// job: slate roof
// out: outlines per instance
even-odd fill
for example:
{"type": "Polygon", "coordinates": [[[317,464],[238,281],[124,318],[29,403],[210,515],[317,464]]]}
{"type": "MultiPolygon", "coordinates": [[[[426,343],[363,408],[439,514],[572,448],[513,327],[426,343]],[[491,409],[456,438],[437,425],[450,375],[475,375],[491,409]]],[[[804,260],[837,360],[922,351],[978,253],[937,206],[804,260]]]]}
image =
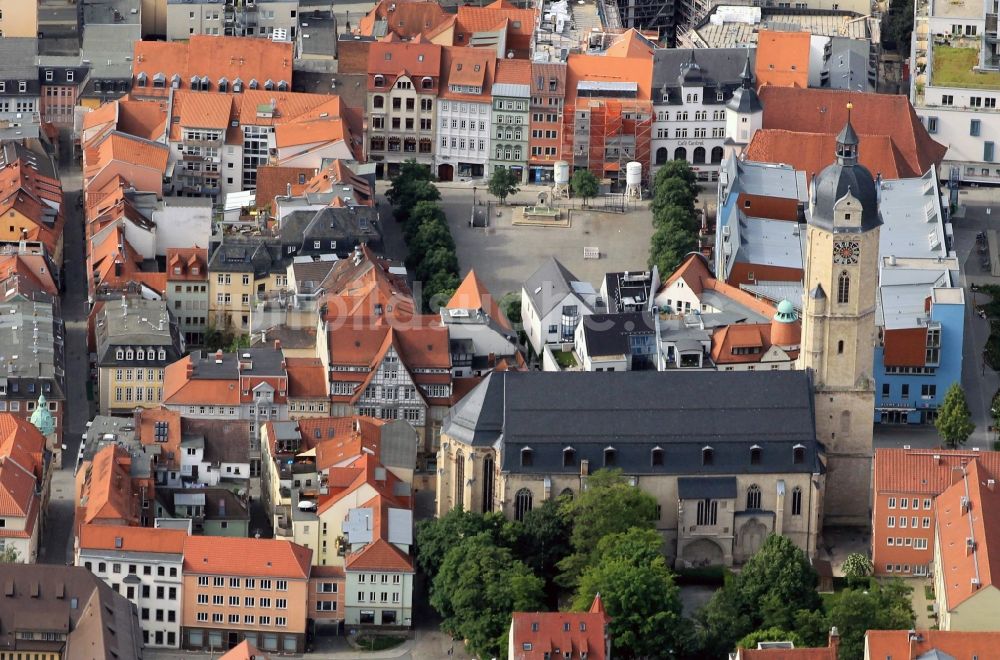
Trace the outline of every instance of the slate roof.
{"type": "Polygon", "coordinates": [[[655,331],[653,318],[651,312],[627,312],[612,314],[597,314],[584,316],[581,320],[587,348],[587,353],[591,356],[630,355],[629,335],[647,334],[652,335],[655,331]]]}
{"type": "Polygon", "coordinates": [[[678,499],[732,499],[736,497],[737,485],[735,477],[688,477],[678,479],[678,499]]]}
{"type": "Polygon", "coordinates": [[[799,371],[765,372],[642,372],[496,372],[489,375],[450,411],[444,422],[442,432],[460,441],[482,446],[502,442],[502,470],[523,473],[579,473],[581,460],[587,459],[593,471],[604,466],[605,448],[615,449],[615,465],[632,474],[710,474],[798,472],[820,472],[822,445],[816,440],[811,382],[808,373],[799,371]],[[663,465],[651,466],[650,451],[657,446],[663,450],[663,465]],[[533,451],[531,466],[520,465],[521,448],[529,448],[533,451]],[[763,446],[759,463],[750,464],[750,447],[763,446]],[[563,448],[573,447],[576,459],[564,467],[563,448]],[[712,464],[702,465],[702,448],[713,448],[712,464]],[[796,464],[793,459],[793,446],[803,449],[803,461],[796,464]],[[728,402],[724,409],[717,402],[728,402]]]}
{"type": "MultiPolygon", "coordinates": [[[[680,104],[683,102],[679,79],[694,53],[694,60],[700,70],[702,80],[695,85],[693,80],[689,85],[702,87],[708,92],[723,91],[723,101],[717,101],[715,93],[706,93],[703,98],[703,105],[723,105],[741,85],[741,74],[746,62],[748,50],[744,48],[690,49],[678,48],[674,49],[657,49],[653,55],[653,72],[652,97],[654,103],[680,104]]],[[[750,50],[751,68],[755,58],[755,51],[750,50]]]]}
{"type": "Polygon", "coordinates": [[[557,305],[561,303],[566,296],[573,292],[572,283],[580,280],[573,274],[554,256],[545,262],[525,281],[524,288],[538,313],[539,317],[543,317],[557,305]]]}
{"type": "Polygon", "coordinates": [[[331,240],[338,241],[337,249],[328,251],[343,253],[352,249],[357,243],[375,242],[381,239],[375,224],[379,213],[373,207],[361,206],[359,207],[326,207],[318,211],[310,210],[299,210],[291,212],[283,219],[280,234],[283,245],[299,245],[299,253],[313,252],[312,242],[316,240],[326,241],[331,240]]]}

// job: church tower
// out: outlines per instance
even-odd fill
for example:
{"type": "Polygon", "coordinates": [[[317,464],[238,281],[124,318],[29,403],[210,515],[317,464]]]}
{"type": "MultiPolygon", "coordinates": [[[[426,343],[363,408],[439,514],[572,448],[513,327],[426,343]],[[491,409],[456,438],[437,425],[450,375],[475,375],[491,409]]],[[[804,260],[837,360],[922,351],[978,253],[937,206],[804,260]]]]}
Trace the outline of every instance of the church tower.
{"type": "Polygon", "coordinates": [[[817,437],[827,448],[826,496],[824,502],[824,525],[870,525],[869,503],[873,432],[874,385],[873,370],[880,219],[876,183],[870,171],[858,163],[858,137],[851,124],[848,104],[848,122],[837,137],[836,161],[812,178],[805,264],[802,341],[798,367],[813,371],[817,437]]]}

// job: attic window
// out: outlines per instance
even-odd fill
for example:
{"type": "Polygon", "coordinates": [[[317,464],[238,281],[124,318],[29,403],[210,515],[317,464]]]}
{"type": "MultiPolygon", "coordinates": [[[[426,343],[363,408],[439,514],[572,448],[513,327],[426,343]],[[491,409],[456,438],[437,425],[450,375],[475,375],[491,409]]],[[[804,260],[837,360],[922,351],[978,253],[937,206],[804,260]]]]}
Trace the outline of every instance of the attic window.
{"type": "Polygon", "coordinates": [[[384,58],[386,61],[390,61],[392,58],[392,53],[390,52],[386,52],[384,58]]]}
{"type": "Polygon", "coordinates": [[[420,62],[424,61],[424,55],[422,54],[418,54],[417,59],[417,61],[421,61],[420,62]]]}
{"type": "Polygon", "coordinates": [[[616,465],[616,460],[617,452],[614,448],[609,446],[604,449],[604,466],[608,467],[616,465]]]}
{"type": "Polygon", "coordinates": [[[475,64],[474,66],[474,70],[475,72],[479,72],[481,69],[481,65],[479,64],[475,64]]]}
{"type": "Polygon", "coordinates": [[[713,447],[707,446],[702,449],[702,465],[705,466],[714,465],[714,452],[713,447]]]}
{"type": "Polygon", "coordinates": [[[461,71],[463,66],[462,63],[457,63],[456,66],[456,71],[461,71]]]}
{"type": "Polygon", "coordinates": [[[529,447],[525,447],[521,449],[521,467],[529,467],[533,465],[533,450],[529,447]]]}
{"type": "Polygon", "coordinates": [[[759,465],[761,461],[761,454],[762,450],[760,446],[755,445],[750,448],[750,465],[759,465]]]}
{"type": "Polygon", "coordinates": [[[563,449],[563,467],[569,467],[575,464],[575,449],[571,447],[567,447],[563,449]]]}
{"type": "Polygon", "coordinates": [[[651,450],[651,466],[662,466],[664,463],[663,449],[660,447],[656,447],[651,450]]]}
{"type": "Polygon", "coordinates": [[[520,29],[521,27],[521,22],[519,21],[513,21],[512,26],[515,29],[520,29]]]}
{"type": "Polygon", "coordinates": [[[793,464],[803,464],[805,456],[805,448],[802,444],[798,444],[793,447],[793,464]]]}

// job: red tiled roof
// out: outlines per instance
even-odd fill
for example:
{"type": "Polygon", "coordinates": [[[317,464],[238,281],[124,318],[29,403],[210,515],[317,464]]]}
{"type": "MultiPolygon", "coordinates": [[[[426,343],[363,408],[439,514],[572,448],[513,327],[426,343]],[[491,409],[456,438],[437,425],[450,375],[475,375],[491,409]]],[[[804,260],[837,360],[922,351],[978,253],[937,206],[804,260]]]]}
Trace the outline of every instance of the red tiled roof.
{"type": "Polygon", "coordinates": [[[164,371],[163,403],[169,405],[202,404],[226,405],[233,406],[240,405],[240,393],[236,381],[232,379],[216,379],[190,378],[187,371],[189,365],[193,366],[192,356],[188,355],[166,367],[164,371]]]}
{"type": "Polygon", "coordinates": [[[497,61],[493,53],[486,49],[463,47],[443,47],[442,52],[442,69],[441,98],[485,102],[491,102],[491,88],[497,61]],[[451,91],[450,85],[477,86],[482,89],[479,95],[451,91]]]}
{"type": "Polygon", "coordinates": [[[647,38],[634,28],[630,28],[616,39],[612,46],[606,49],[605,56],[618,57],[641,58],[648,57],[652,58],[654,49],[647,38]]]}
{"type": "MultiPolygon", "coordinates": [[[[414,42],[376,42],[371,45],[368,56],[369,90],[374,89],[371,82],[375,73],[386,76],[387,89],[399,75],[407,75],[412,78],[431,77],[435,83],[434,90],[441,73],[441,46],[429,43],[413,41],[414,42]]],[[[420,80],[415,80],[414,86],[420,89],[420,80]]]]}
{"type": "Polygon", "coordinates": [[[219,660],[270,660],[271,656],[264,653],[248,641],[245,640],[234,647],[219,658],[219,660]]]}
{"type": "Polygon", "coordinates": [[[290,84],[292,80],[293,44],[286,42],[278,42],[267,39],[249,39],[237,37],[192,35],[187,42],[136,41],[134,46],[133,79],[137,81],[140,74],[145,73],[147,78],[146,86],[142,88],[133,83],[133,92],[146,96],[169,96],[171,75],[180,74],[180,89],[189,89],[191,76],[208,77],[214,91],[222,77],[228,80],[230,94],[234,80],[240,78],[245,88],[253,78],[262,86],[269,78],[275,85],[282,80],[290,84]],[[159,73],[165,76],[165,88],[153,88],[153,77],[159,73]]]}
{"type": "Polygon", "coordinates": [[[117,550],[123,552],[138,552],[182,554],[188,533],[182,530],[162,528],[130,527],[86,524],[81,526],[79,537],[79,546],[83,549],[117,550]]]}
{"type": "Polygon", "coordinates": [[[139,412],[139,439],[142,445],[160,447],[160,455],[156,458],[158,466],[165,469],[180,470],[181,459],[180,455],[182,434],[181,427],[181,417],[179,412],[165,409],[146,409],[139,412]],[[165,436],[161,433],[164,428],[166,432],[165,436]]]}
{"type": "Polygon", "coordinates": [[[329,379],[321,361],[317,358],[291,358],[286,358],[286,367],[288,378],[288,396],[296,398],[324,398],[329,395],[328,388],[329,379]]]}
{"type": "Polygon", "coordinates": [[[182,139],[182,129],[209,129],[224,132],[229,125],[233,101],[231,96],[221,93],[211,93],[183,90],[175,90],[173,97],[173,101],[171,109],[171,118],[170,141],[177,141],[182,139]]]}
{"type": "Polygon", "coordinates": [[[935,546],[940,549],[941,577],[945,591],[944,597],[945,607],[950,611],[983,590],[996,589],[1000,580],[1000,490],[996,487],[995,474],[985,470],[975,458],[966,467],[964,477],[943,491],[935,500],[936,528],[935,546]],[[970,553],[967,549],[967,540],[973,538],[974,548],[970,553]]]}
{"type": "Polygon", "coordinates": [[[414,572],[412,560],[408,557],[398,548],[384,539],[380,538],[365,546],[362,550],[348,555],[345,562],[346,569],[354,571],[377,570],[383,572],[414,572]]]}
{"type": "Polygon", "coordinates": [[[126,525],[133,525],[138,523],[137,503],[133,497],[130,471],[131,459],[126,449],[115,445],[108,445],[99,450],[95,455],[85,477],[85,485],[81,507],[85,510],[82,522],[89,523],[99,520],[126,525]]]}
{"type": "MultiPolygon", "coordinates": [[[[939,165],[948,148],[933,140],[927,132],[906,96],[856,92],[845,90],[804,89],[766,85],[759,88],[759,96],[764,107],[763,128],[807,133],[838,134],[846,123],[848,102],[853,103],[852,124],[859,135],[887,135],[900,155],[896,162],[907,164],[899,173],[900,177],[919,177],[934,165],[939,165]]],[[[862,141],[860,156],[864,163],[864,146],[862,141]]]]}
{"type": "MultiPolygon", "coordinates": [[[[626,101],[636,105],[648,104],[651,97],[652,71],[652,57],[629,57],[574,54],[567,57],[566,102],[575,102],[577,98],[577,86],[580,81],[614,82],[619,83],[636,83],[638,96],[634,99],[614,99],[626,101]]],[[[587,98],[580,102],[596,100],[587,98]]]]}
{"type": "Polygon", "coordinates": [[[879,630],[869,630],[866,634],[866,659],[875,660],[921,658],[935,650],[961,660],[971,660],[977,657],[982,660],[994,657],[1000,645],[1000,632],[982,631],[958,631],[922,630],[914,631],[918,637],[911,639],[910,631],[904,630],[883,631],[879,630]]]}
{"type": "MultiPolygon", "coordinates": [[[[746,159],[751,161],[786,164],[806,173],[807,181],[827,166],[833,163],[836,143],[836,134],[808,133],[774,129],[762,129],[755,132],[746,150],[746,159]]],[[[859,141],[859,161],[874,174],[881,173],[884,179],[901,179],[901,170],[908,170],[909,166],[902,159],[902,155],[895,149],[888,135],[861,135],[859,141]]]]}
{"type": "Polygon", "coordinates": [[[772,648],[768,649],[740,649],[736,660],[837,660],[837,650],[832,647],[823,647],[819,648],[805,648],[783,649],[772,648]]]}
{"type": "Polygon", "coordinates": [[[508,59],[498,60],[496,67],[494,83],[530,85],[531,81],[531,64],[528,60],[508,59]]]}
{"type": "Polygon", "coordinates": [[[755,70],[757,85],[776,85],[808,87],[810,46],[811,35],[807,32],[795,32],[759,30],[755,70]]]}
{"type": "Polygon", "coordinates": [[[975,459],[991,474],[1000,474],[1000,451],[973,451],[969,449],[950,450],[946,449],[915,449],[877,448],[874,457],[874,486],[876,494],[911,493],[937,496],[959,479],[961,474],[960,468],[975,459]]]}
{"type": "Polygon", "coordinates": [[[767,318],[773,317],[776,309],[769,302],[757,298],[750,293],[716,278],[709,270],[703,256],[696,254],[692,254],[664,281],[660,288],[660,292],[672,285],[679,279],[683,279],[686,286],[696,294],[700,296],[703,291],[712,290],[742,305],[767,318]]]}
{"type": "Polygon", "coordinates": [[[503,0],[498,0],[484,7],[465,5],[459,6],[456,18],[455,41],[460,44],[471,42],[473,33],[494,32],[505,26],[507,35],[507,48],[514,51],[519,57],[527,57],[535,24],[535,11],[531,9],[521,9],[510,3],[503,0]],[[464,37],[459,41],[459,35],[464,37]]]}
{"type": "Polygon", "coordinates": [[[512,616],[511,645],[513,652],[512,658],[516,660],[540,660],[551,657],[562,657],[562,653],[569,653],[576,659],[586,652],[588,660],[606,660],[605,626],[609,619],[595,598],[595,605],[587,612],[514,612],[512,616]],[[524,645],[530,645],[527,651],[524,645]]]}
{"type": "Polygon", "coordinates": [[[0,516],[23,518],[28,516],[34,507],[36,479],[32,473],[30,465],[25,467],[9,457],[2,457],[0,461],[0,516]]]}
{"type": "Polygon", "coordinates": [[[308,548],[286,540],[228,537],[210,537],[190,536],[185,539],[184,549],[184,573],[189,574],[204,574],[301,579],[309,578],[312,551],[308,548]]]}
{"type": "Polygon", "coordinates": [[[450,18],[438,2],[424,2],[401,0],[381,0],[359,21],[357,32],[365,36],[374,36],[375,22],[382,20],[386,21],[388,31],[393,34],[405,38],[412,38],[425,31],[433,29],[450,18]]]}
{"type": "Polygon", "coordinates": [[[446,309],[462,309],[482,311],[487,314],[505,329],[511,330],[510,322],[498,305],[496,300],[475,273],[474,269],[471,269],[446,305],[446,309]]]}
{"type": "Polygon", "coordinates": [[[195,246],[184,248],[166,248],[167,279],[173,281],[207,281],[208,273],[207,267],[208,255],[207,249],[195,246]],[[191,272],[195,266],[199,269],[197,274],[191,272]],[[180,273],[175,272],[175,268],[180,268],[180,273]]]}
{"type": "Polygon", "coordinates": [[[274,166],[266,165],[258,168],[257,173],[256,196],[256,204],[259,209],[273,206],[275,196],[283,196],[287,194],[289,186],[300,185],[300,181],[307,182],[316,172],[315,168],[291,167],[274,166]]]}

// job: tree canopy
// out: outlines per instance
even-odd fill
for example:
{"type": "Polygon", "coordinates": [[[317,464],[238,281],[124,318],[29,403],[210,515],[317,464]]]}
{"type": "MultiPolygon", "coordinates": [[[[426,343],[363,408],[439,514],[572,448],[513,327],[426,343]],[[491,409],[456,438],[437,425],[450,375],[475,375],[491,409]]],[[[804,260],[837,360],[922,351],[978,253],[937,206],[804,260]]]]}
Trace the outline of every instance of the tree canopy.
{"type": "Polygon", "coordinates": [[[955,382],[951,385],[946,394],[935,421],[935,426],[946,446],[950,448],[956,448],[965,443],[975,429],[967,403],[964,391],[959,383],[955,382]]]}
{"type": "Polygon", "coordinates": [[[392,205],[394,217],[398,221],[406,220],[416,204],[422,201],[438,201],[442,198],[437,188],[431,183],[432,175],[429,166],[417,163],[413,160],[408,160],[400,165],[399,173],[391,179],[391,185],[385,196],[392,205]]]}
{"type": "Polygon", "coordinates": [[[573,552],[558,564],[562,574],[559,580],[562,586],[573,587],[585,568],[595,563],[599,541],[608,535],[626,532],[632,527],[652,528],[657,516],[657,506],[655,498],[627,482],[620,469],[601,469],[589,477],[586,489],[575,498],[564,503],[563,508],[571,527],[570,542],[573,552]]]}
{"type": "Polygon", "coordinates": [[[504,517],[500,513],[478,514],[465,511],[460,507],[456,507],[440,518],[417,521],[415,534],[417,563],[423,572],[431,579],[435,577],[447,552],[462,540],[488,531],[494,538],[499,538],[505,522],[504,517]]]}
{"type": "Polygon", "coordinates": [[[674,658],[681,652],[686,639],[679,592],[661,550],[663,539],[655,530],[633,527],[627,531],[604,536],[597,545],[597,563],[584,570],[572,606],[580,612],[589,608],[596,594],[600,594],[606,611],[611,618],[610,631],[617,657],[643,657],[674,658]]]}
{"type": "Polygon", "coordinates": [[[599,182],[596,176],[587,169],[579,169],[573,173],[570,183],[570,187],[573,194],[578,197],[582,198],[585,206],[589,199],[597,196],[599,189],[599,182]]]}
{"type": "Polygon", "coordinates": [[[655,231],[651,239],[648,264],[651,269],[655,265],[665,278],[674,271],[688,253],[698,248],[698,233],[700,229],[695,210],[695,203],[698,190],[696,176],[686,161],[671,161],[659,167],[654,178],[653,195],[651,206],[655,231]]]}
{"type": "Polygon", "coordinates": [[[431,604],[443,618],[442,627],[454,636],[465,640],[469,652],[480,657],[499,656],[505,647],[505,641],[513,611],[537,611],[543,604],[544,581],[533,574],[524,563],[514,558],[510,550],[496,545],[488,532],[462,539],[446,553],[433,583],[431,604]]]}
{"type": "Polygon", "coordinates": [[[520,181],[517,175],[513,170],[503,167],[496,167],[492,173],[488,181],[488,186],[489,192],[497,198],[502,204],[505,203],[508,196],[515,194],[520,191],[518,185],[520,181]]]}

